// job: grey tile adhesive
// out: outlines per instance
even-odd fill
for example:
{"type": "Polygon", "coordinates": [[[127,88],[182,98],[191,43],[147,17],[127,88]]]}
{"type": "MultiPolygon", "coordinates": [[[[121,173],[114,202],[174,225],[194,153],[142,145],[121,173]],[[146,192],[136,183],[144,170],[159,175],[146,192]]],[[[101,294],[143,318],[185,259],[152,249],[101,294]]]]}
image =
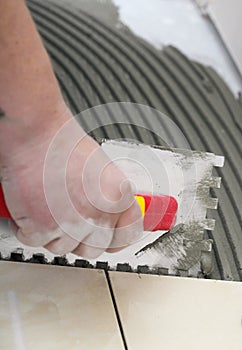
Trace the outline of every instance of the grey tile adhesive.
{"type": "MultiPolygon", "coordinates": [[[[65,98],[75,114],[83,110],[106,102],[125,101],[140,103],[153,107],[169,116],[182,130],[193,150],[206,151],[225,156],[226,161],[224,168],[215,170],[213,175],[222,177],[222,187],[219,191],[212,189],[212,196],[218,197],[219,202],[218,211],[208,212],[208,217],[216,219],[215,231],[207,233],[207,237],[213,240],[213,249],[215,268],[211,278],[231,280],[242,280],[242,198],[241,193],[242,177],[241,170],[242,161],[241,157],[242,151],[241,135],[242,127],[242,102],[235,98],[221,77],[211,68],[192,61],[174,47],[165,47],[161,52],[155,49],[143,40],[126,30],[119,30],[108,26],[98,19],[83,11],[63,4],[31,0],[27,2],[53,63],[55,71],[65,98]]],[[[135,138],[147,144],[160,144],[159,140],[153,135],[138,129],[128,129],[120,125],[116,127],[104,128],[95,131],[94,136],[104,138],[116,138],[120,137],[135,138]]],[[[85,129],[89,120],[79,120],[85,129]]]]}

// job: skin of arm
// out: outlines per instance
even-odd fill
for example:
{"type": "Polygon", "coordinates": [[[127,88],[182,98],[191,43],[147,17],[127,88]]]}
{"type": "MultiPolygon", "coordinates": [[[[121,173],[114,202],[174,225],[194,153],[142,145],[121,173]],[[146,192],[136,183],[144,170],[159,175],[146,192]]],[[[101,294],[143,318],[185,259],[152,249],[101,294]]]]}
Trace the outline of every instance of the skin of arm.
{"type": "Polygon", "coordinates": [[[13,218],[12,227],[18,239],[25,244],[35,246],[43,246],[55,253],[62,254],[70,252],[87,257],[96,257],[104,251],[116,251],[137,240],[142,231],[142,220],[140,210],[134,199],[129,182],[106,156],[97,143],[86,134],[76,122],[63,99],[48,56],[24,1],[20,0],[0,0],[0,68],[0,173],[6,202],[13,218]],[[47,152],[57,134],[56,145],[49,154],[47,188],[44,187],[43,175],[47,152]],[[66,154],[73,134],[79,141],[68,156],[68,160],[66,164],[66,154]],[[66,201],[63,189],[63,174],[65,174],[65,183],[72,206],[66,201]],[[48,193],[48,197],[55,208],[55,213],[51,212],[46,199],[46,189],[48,193]]]}

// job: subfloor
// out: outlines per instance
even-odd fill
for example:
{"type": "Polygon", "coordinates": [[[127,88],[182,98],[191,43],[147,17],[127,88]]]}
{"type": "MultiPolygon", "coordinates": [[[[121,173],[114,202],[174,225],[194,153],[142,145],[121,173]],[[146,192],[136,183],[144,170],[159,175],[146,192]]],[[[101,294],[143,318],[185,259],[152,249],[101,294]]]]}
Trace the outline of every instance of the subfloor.
{"type": "MultiPolygon", "coordinates": [[[[242,116],[242,106],[239,97],[235,94],[240,88],[240,79],[227,53],[214,29],[208,19],[201,17],[191,1],[179,1],[185,5],[170,11],[170,16],[174,15],[175,24],[170,23],[172,18],[161,14],[168,13],[168,1],[153,1],[160,13],[161,29],[165,18],[171,19],[164,25],[172,25],[171,35],[164,40],[163,34],[158,35],[158,13],[149,27],[144,21],[142,30],[137,27],[137,12],[143,18],[141,12],[142,6],[136,12],[130,9],[136,24],[130,29],[131,19],[127,17],[127,2],[120,6],[121,2],[114,1],[120,7],[121,21],[119,15],[118,8],[110,1],[68,1],[68,7],[65,1],[47,1],[29,0],[28,4],[53,63],[55,71],[64,95],[74,114],[91,107],[110,102],[133,102],[151,106],[164,113],[174,121],[182,131],[192,150],[207,151],[224,156],[226,160],[224,168],[215,170],[214,175],[222,178],[222,187],[218,190],[211,189],[211,195],[219,198],[219,206],[217,211],[209,212],[208,217],[216,220],[215,231],[205,233],[205,238],[213,240],[214,271],[211,277],[216,279],[241,280],[242,274],[242,198],[241,194],[242,180],[241,168],[242,164],[241,124],[242,116]],[[183,19],[185,29],[180,31],[174,26],[179,24],[179,12],[183,19]],[[170,43],[174,46],[163,46],[161,51],[156,48],[162,43],[166,45],[170,43]],[[175,39],[175,30],[178,39],[182,32],[184,41],[175,39]],[[188,50],[190,40],[194,51],[188,50]],[[144,36],[146,29],[149,33],[149,38],[144,36]],[[190,30],[190,37],[188,29],[194,26],[194,30],[190,30]],[[154,42],[154,32],[158,41],[154,42]],[[137,36],[139,29],[142,36],[137,36]]],[[[93,130],[92,135],[101,138],[127,138],[134,139],[150,144],[160,144],[160,140],[154,135],[143,131],[134,126],[129,128],[116,124],[116,129],[106,127],[93,130]]],[[[89,119],[80,117],[80,122],[87,130],[92,130],[89,119]]],[[[151,9],[147,14],[154,15],[151,9]]],[[[144,123],[150,123],[144,118],[144,123]]],[[[178,3],[174,1],[172,6],[178,3]]]]}
{"type": "MultiPolygon", "coordinates": [[[[242,181],[241,168],[242,162],[241,127],[242,113],[241,100],[237,94],[241,89],[241,79],[214,29],[208,19],[202,17],[192,1],[188,0],[174,1],[152,1],[149,9],[142,3],[137,7],[137,1],[98,1],[76,0],[48,1],[28,0],[28,5],[52,60],[64,97],[75,115],[91,107],[110,102],[132,102],[150,106],[167,115],[179,126],[192,149],[212,152],[224,156],[226,160],[224,168],[214,171],[214,175],[222,178],[222,187],[218,190],[211,189],[211,195],[219,199],[219,210],[209,212],[208,217],[216,220],[215,230],[206,232],[203,239],[213,241],[214,270],[210,277],[215,279],[242,280],[242,219],[241,215],[242,203],[241,189],[242,181]],[[150,23],[146,22],[149,16],[150,23]]],[[[102,138],[126,138],[138,140],[148,144],[162,144],[161,140],[154,134],[145,132],[134,126],[128,128],[117,123],[113,115],[114,127],[104,127],[93,130],[92,136],[102,138]]],[[[1,247],[9,243],[6,227],[1,222],[1,247]]],[[[93,126],[88,118],[79,115],[80,122],[85,129],[92,130],[93,126]]],[[[196,276],[192,270],[188,269],[184,274],[196,276]]],[[[143,116],[144,125],[149,125],[149,119],[143,116]]],[[[169,266],[161,266],[165,271],[169,273],[169,266]]],[[[131,121],[135,125],[135,117],[131,121]]]]}

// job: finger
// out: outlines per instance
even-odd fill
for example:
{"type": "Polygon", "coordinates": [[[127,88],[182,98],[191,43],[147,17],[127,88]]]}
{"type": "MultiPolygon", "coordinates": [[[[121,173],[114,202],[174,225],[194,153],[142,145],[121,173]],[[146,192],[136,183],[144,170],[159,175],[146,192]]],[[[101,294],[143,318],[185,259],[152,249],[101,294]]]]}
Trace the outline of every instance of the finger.
{"type": "Polygon", "coordinates": [[[50,230],[47,232],[28,232],[30,233],[23,232],[21,228],[18,228],[18,229],[15,234],[17,239],[22,243],[33,247],[44,246],[51,242],[64,236],[66,234],[59,228],[58,228],[54,230],[50,230]]]}
{"type": "Polygon", "coordinates": [[[81,243],[71,252],[74,254],[78,256],[80,256],[87,259],[95,259],[99,257],[104,251],[105,250],[100,248],[90,247],[90,246],[83,243],[81,243]]]}
{"type": "MultiPolygon", "coordinates": [[[[15,229],[15,234],[18,240],[24,244],[35,247],[40,246],[47,246],[49,243],[54,241],[66,236],[66,235],[73,239],[69,241],[65,239],[73,250],[74,248],[74,241],[79,242],[86,238],[90,233],[92,233],[95,227],[90,220],[83,220],[77,223],[65,222],[60,225],[54,229],[45,230],[38,231],[30,219],[26,218],[24,221],[28,221],[30,225],[24,225],[20,227],[17,231],[15,229]]],[[[60,246],[61,251],[63,251],[62,244],[63,243],[55,241],[55,245],[51,245],[50,247],[57,245],[61,245],[60,246]]]]}
{"type": "Polygon", "coordinates": [[[115,248],[110,248],[110,247],[106,249],[106,252],[111,253],[115,253],[120,251],[124,249],[126,246],[121,246],[123,247],[115,248]]]}
{"type": "Polygon", "coordinates": [[[97,227],[95,231],[84,239],[82,243],[78,246],[78,248],[73,251],[74,254],[82,256],[91,259],[97,258],[99,256],[109,247],[112,241],[113,237],[114,229],[109,227],[107,224],[105,228],[105,226],[101,226],[97,227]]]}
{"type": "Polygon", "coordinates": [[[19,229],[18,225],[12,220],[8,220],[8,225],[11,231],[16,235],[16,234],[19,229]]]}
{"type": "Polygon", "coordinates": [[[77,241],[65,234],[63,237],[59,238],[56,239],[45,245],[44,248],[45,248],[51,252],[58,255],[63,255],[71,252],[79,245],[79,241],[77,241]]]}
{"type": "Polygon", "coordinates": [[[107,250],[107,252],[115,252],[120,250],[126,247],[131,244],[135,243],[143,237],[143,220],[141,214],[140,209],[136,201],[130,208],[121,215],[116,226],[111,244],[107,250]]]}

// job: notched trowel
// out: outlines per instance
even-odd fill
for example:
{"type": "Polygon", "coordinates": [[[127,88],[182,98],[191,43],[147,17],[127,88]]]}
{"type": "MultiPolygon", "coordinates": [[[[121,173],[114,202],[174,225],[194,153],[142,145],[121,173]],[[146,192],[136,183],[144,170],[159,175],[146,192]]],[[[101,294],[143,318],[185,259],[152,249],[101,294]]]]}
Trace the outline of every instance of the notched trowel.
{"type": "MultiPolygon", "coordinates": [[[[210,187],[220,188],[221,179],[212,175],[213,167],[223,167],[224,157],[209,153],[175,149],[168,149],[156,146],[150,146],[122,141],[103,141],[101,145],[104,151],[125,174],[134,186],[134,193],[143,213],[146,230],[138,241],[119,252],[114,254],[103,253],[98,259],[87,262],[83,260],[76,260],[77,257],[69,253],[62,262],[69,264],[93,267],[98,266],[125,271],[134,271],[152,273],[161,273],[187,275],[196,277],[199,273],[208,274],[212,271],[211,255],[212,241],[205,238],[204,230],[213,230],[216,221],[207,218],[207,209],[217,209],[217,199],[210,197],[210,187]]],[[[39,256],[43,253],[45,257],[41,262],[50,262],[57,259],[53,254],[42,248],[35,248],[24,246],[12,236],[6,234],[0,240],[0,248],[2,259],[11,259],[15,250],[20,256],[20,260],[33,261],[33,257],[39,256]]],[[[0,201],[0,214],[5,217],[10,216],[4,203],[0,201]]]]}

